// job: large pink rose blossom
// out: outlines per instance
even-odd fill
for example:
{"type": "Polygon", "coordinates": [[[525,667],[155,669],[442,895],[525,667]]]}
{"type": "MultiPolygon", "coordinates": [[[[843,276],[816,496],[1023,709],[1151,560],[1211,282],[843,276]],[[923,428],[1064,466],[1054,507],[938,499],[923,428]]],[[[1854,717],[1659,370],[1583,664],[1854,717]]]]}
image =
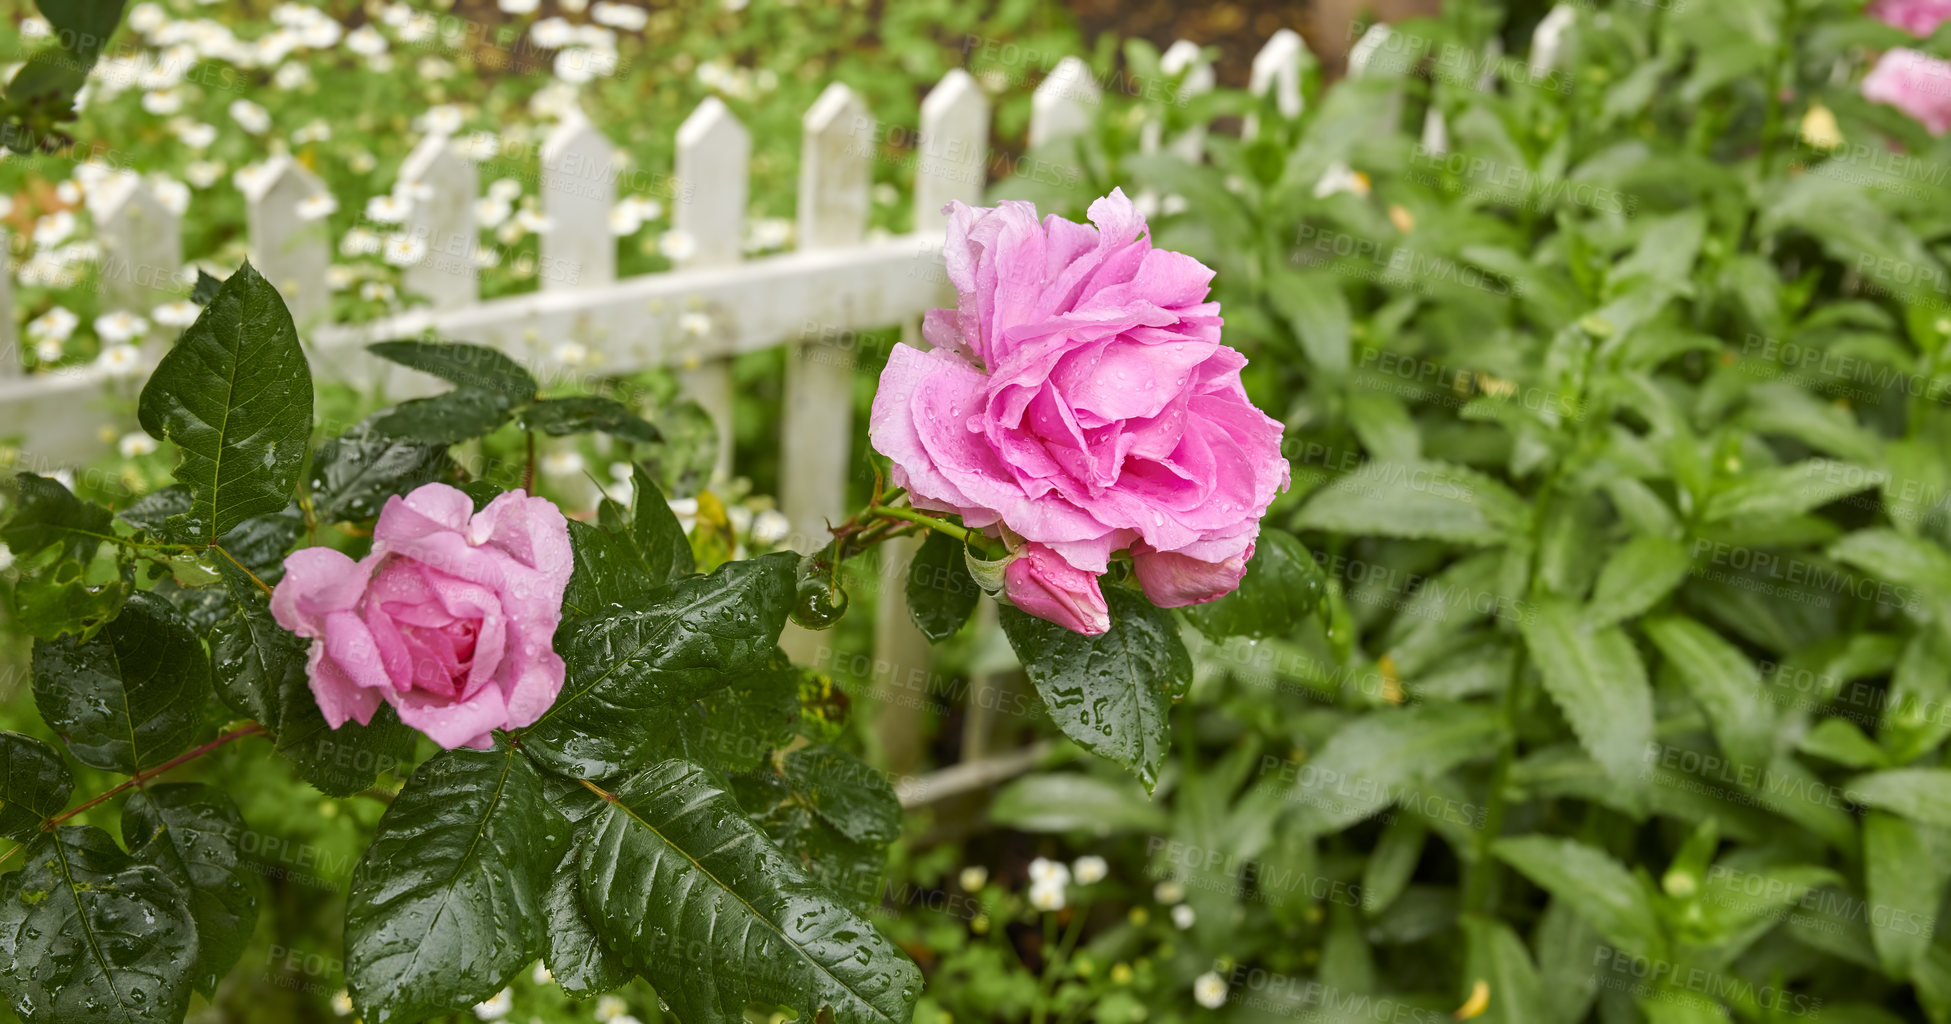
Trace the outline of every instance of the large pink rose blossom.
{"type": "Polygon", "coordinates": [[[1921,123],[1934,135],[1941,135],[1951,128],[1951,63],[1913,50],[1898,48],[1885,53],[1862,84],[1863,95],[1871,101],[1893,105],[1921,123]]]}
{"type": "MultiPolygon", "coordinates": [[[[947,275],[958,291],[958,309],[930,311],[923,329],[931,351],[897,345],[880,380],[869,427],[874,447],[893,461],[893,479],[919,508],[958,513],[967,525],[1005,538],[1020,558],[1025,547],[1082,574],[1102,574],[1114,553],[1130,549],[1141,585],[1155,605],[1176,606],[1212,600],[1235,589],[1269,503],[1288,483],[1290,467],[1280,452],[1281,425],[1251,405],[1239,379],[1246,357],[1221,343],[1219,304],[1206,301],[1213,272],[1187,255],[1153,248],[1143,218],[1120,190],[1091,204],[1088,227],[1051,216],[1039,221],[1031,203],[1007,202],[988,210],[950,203],[945,256],[947,275]]],[[[1040,611],[1034,598],[1018,607],[1083,632],[1088,619],[1040,611]]],[[[1041,560],[1017,574],[1021,583],[1056,578],[1041,560]]],[[[1093,580],[1094,607],[1104,607],[1093,580]]]]}
{"type": "Polygon", "coordinates": [[[1928,37],[1944,22],[1951,19],[1951,0],[1876,0],[1866,11],[1870,16],[1920,37],[1928,37]]]}
{"type": "Polygon", "coordinates": [[[270,603],[281,626],[311,640],[309,682],[326,722],[335,729],[351,719],[367,724],[383,698],[403,720],[446,748],[492,746],[491,731],[531,725],[551,706],[564,681],[564,663],[551,647],[573,561],[565,519],[552,502],[516,491],[501,494],[477,514],[467,494],[435,482],[388,500],[376,524],[371,553],[357,562],[330,548],[314,547],[292,553],[270,603]]]}

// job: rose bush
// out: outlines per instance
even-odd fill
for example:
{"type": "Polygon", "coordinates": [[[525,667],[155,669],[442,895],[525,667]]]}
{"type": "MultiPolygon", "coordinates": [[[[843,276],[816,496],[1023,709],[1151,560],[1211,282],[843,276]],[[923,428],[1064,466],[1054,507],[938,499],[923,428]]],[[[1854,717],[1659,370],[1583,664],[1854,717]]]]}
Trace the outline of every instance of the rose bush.
{"type": "Polygon", "coordinates": [[[357,562],[331,548],[307,548],[290,555],[270,605],[279,625],[313,641],[307,662],[311,688],[327,721],[335,730],[351,719],[366,725],[382,699],[393,706],[401,719],[445,747],[491,748],[491,730],[529,726],[546,711],[563,685],[564,663],[551,646],[573,562],[565,518],[553,502],[518,491],[502,492],[477,514],[468,495],[445,484],[429,483],[405,496],[390,496],[376,523],[372,552],[357,562]]]}
{"type": "Polygon", "coordinates": [[[931,311],[923,327],[931,351],[898,346],[891,354],[873,405],[870,432],[874,447],[893,461],[892,477],[917,507],[959,514],[965,525],[1003,538],[1017,558],[1005,577],[1006,592],[1019,608],[1082,633],[1103,633],[1109,622],[1097,580],[1115,553],[1128,550],[1147,597],[1161,608],[1213,601],[1237,588],[1267,508],[1290,477],[1280,450],[1281,424],[1253,407],[1239,380],[1246,358],[1221,342],[1220,306],[1207,300],[1212,271],[1187,255],[1152,247],[1144,218],[1120,189],[1091,204],[1088,227],[1052,215],[1039,222],[1033,205],[1017,201],[982,210],[950,203],[945,268],[958,294],[957,309],[931,311]]]}

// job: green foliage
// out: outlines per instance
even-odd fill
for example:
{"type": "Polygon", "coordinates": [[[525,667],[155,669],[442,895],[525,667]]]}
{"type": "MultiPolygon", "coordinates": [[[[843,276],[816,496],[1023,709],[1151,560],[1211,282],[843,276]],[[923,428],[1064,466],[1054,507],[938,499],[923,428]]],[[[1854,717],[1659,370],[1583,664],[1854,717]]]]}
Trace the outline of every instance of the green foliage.
{"type": "Polygon", "coordinates": [[[63,737],[74,756],[87,765],[128,773],[155,767],[189,746],[200,722],[203,701],[210,691],[210,662],[202,644],[186,620],[166,600],[149,592],[132,595],[114,622],[95,638],[84,642],[73,638],[36,642],[33,665],[35,701],[48,725],[63,737]]]}

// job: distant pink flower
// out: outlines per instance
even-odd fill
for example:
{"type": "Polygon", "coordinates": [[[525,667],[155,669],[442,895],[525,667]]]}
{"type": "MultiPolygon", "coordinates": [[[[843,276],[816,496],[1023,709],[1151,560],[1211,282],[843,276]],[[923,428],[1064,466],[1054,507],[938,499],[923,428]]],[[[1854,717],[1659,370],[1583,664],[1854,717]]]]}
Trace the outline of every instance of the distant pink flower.
{"type": "MultiPolygon", "coordinates": [[[[1111,554],[1130,548],[1139,580],[1155,605],[1175,606],[1218,598],[1235,587],[1268,505],[1290,478],[1279,444],[1282,427],[1250,404],[1238,376],[1247,359],[1220,341],[1219,304],[1206,301],[1213,272],[1187,255],[1153,248],[1143,218],[1120,190],[1090,205],[1091,227],[1050,216],[1039,222],[1032,204],[1010,201],[988,210],[951,203],[944,261],[959,307],[929,312],[923,330],[932,350],[896,347],[881,378],[869,426],[873,445],[893,461],[893,479],[918,507],[953,513],[1037,559],[1018,579],[1056,580],[1055,562],[1092,576],[1106,571],[1111,554]]],[[[1077,629],[1088,620],[1026,606],[1026,610],[1077,629]]]]}
{"type": "Polygon", "coordinates": [[[1924,125],[1934,135],[1941,135],[1951,128],[1951,63],[1909,49],[1899,48],[1885,52],[1863,83],[1863,94],[1868,100],[1895,106],[1924,125]]]}
{"type": "Polygon", "coordinates": [[[491,731],[531,725],[552,705],[564,681],[564,663],[551,647],[573,561],[564,517],[552,502],[516,491],[501,494],[477,515],[466,493],[434,482],[388,500],[375,526],[372,552],[356,563],[336,550],[315,546],[290,555],[270,605],[275,618],[286,629],[313,640],[309,661],[310,687],[328,724],[336,729],[351,719],[367,724],[383,698],[403,720],[445,748],[492,746],[491,731]]]}
{"type": "Polygon", "coordinates": [[[1877,0],[1865,11],[1872,17],[1921,37],[1930,36],[1940,24],[1951,19],[1951,0],[1877,0]]]}
{"type": "Polygon", "coordinates": [[[1081,634],[1094,635],[1106,632],[1110,624],[1108,606],[1094,574],[1077,569],[1043,545],[1028,542],[1006,568],[1004,575],[1004,592],[1014,606],[1024,612],[1063,626],[1081,634]]]}

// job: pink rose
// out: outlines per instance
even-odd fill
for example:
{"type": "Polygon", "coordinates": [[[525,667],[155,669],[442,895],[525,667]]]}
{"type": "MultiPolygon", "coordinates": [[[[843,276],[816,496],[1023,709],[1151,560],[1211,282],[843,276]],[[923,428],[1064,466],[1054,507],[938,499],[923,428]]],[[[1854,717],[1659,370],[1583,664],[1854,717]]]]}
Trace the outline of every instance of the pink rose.
{"type": "Polygon", "coordinates": [[[1872,17],[1921,37],[1931,36],[1940,24],[1951,19],[1951,0],[1877,0],[1865,11],[1872,17]]]}
{"type": "Polygon", "coordinates": [[[1909,49],[1897,48],[1885,53],[1863,83],[1863,95],[1871,101],[1893,105],[1921,123],[1934,135],[1941,135],[1951,128],[1951,63],[1909,49]]]}
{"type": "Polygon", "coordinates": [[[1042,544],[1029,543],[1023,547],[1004,571],[1004,592],[1014,606],[1026,613],[1044,619],[1085,635],[1106,633],[1110,625],[1109,609],[1095,575],[1075,568],[1042,544]]]}
{"type": "MultiPolygon", "coordinates": [[[[1187,255],[1152,248],[1143,218],[1119,190],[1090,206],[1091,227],[1037,214],[1030,203],[1008,202],[989,210],[950,203],[945,269],[958,291],[958,309],[930,311],[923,331],[933,350],[895,347],[873,404],[870,433],[875,448],[893,460],[893,478],[917,507],[960,514],[967,525],[1049,552],[1022,572],[1053,580],[1052,559],[1085,574],[1103,573],[1113,553],[1129,548],[1148,596],[1162,607],[1215,598],[1233,589],[1267,507],[1290,478],[1280,447],[1281,425],[1252,406],[1239,380],[1245,357],[1221,343],[1219,305],[1206,301],[1213,272],[1187,255]]],[[[1075,629],[1076,622],[1024,608],[1075,629]]]]}
{"type": "Polygon", "coordinates": [[[564,681],[564,664],[551,645],[573,561],[565,519],[552,502],[517,491],[502,493],[477,515],[467,494],[444,484],[430,482],[405,497],[389,497],[376,524],[371,552],[357,563],[336,550],[314,546],[289,555],[270,607],[281,626],[312,641],[308,666],[311,689],[328,724],[336,729],[352,718],[367,724],[383,698],[403,720],[446,748],[491,746],[491,730],[531,725],[551,706],[564,681]]]}

